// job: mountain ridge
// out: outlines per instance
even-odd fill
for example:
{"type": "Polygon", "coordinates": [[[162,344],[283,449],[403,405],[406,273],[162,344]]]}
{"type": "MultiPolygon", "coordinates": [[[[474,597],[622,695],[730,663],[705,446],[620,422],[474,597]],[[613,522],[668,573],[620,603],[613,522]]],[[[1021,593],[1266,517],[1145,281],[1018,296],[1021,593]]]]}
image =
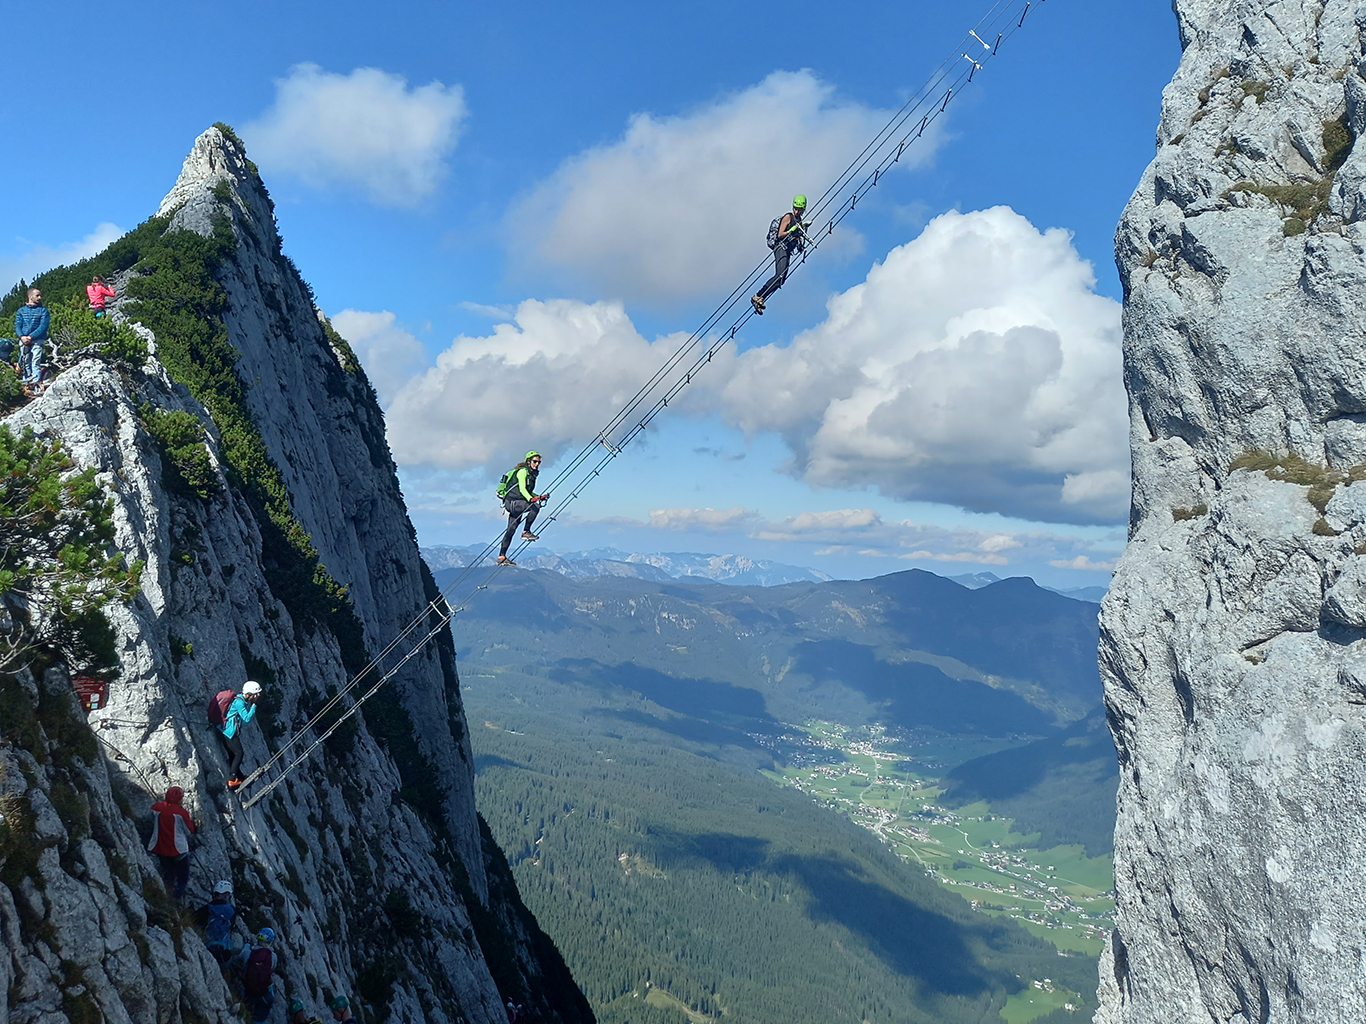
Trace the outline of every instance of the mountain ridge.
{"type": "MultiPolygon", "coordinates": [[[[346,343],[319,316],[307,286],[281,248],[269,196],[232,130],[218,125],[198,138],[160,213],[90,260],[39,277],[48,301],[64,310],[94,272],[120,276],[127,289],[111,316],[146,343],[140,358],[90,354],[56,376],[43,395],[4,418],[6,430],[59,440],[78,468],[92,470],[107,496],[113,541],[141,571],[141,595],[106,610],[119,674],[108,683],[107,701],[87,714],[73,701],[70,675],[39,649],[28,668],[0,678],[0,925],[11,946],[0,964],[8,1020],[240,1020],[219,967],[166,891],[146,850],[149,805],[174,783],[201,825],[193,840],[193,895],[203,900],[216,877],[233,881],[241,914],[238,939],[269,923],[279,934],[279,991],[317,1005],[346,992],[366,1020],[504,1023],[504,998],[525,1002],[546,1020],[588,1023],[593,1014],[529,911],[474,807],[472,759],[451,644],[440,638],[262,803],[248,811],[224,790],[225,761],[203,713],[206,696],[253,676],[266,687],[260,714],[242,733],[249,768],[266,761],[274,742],[304,725],[378,648],[436,596],[401,498],[374,393],[346,343]]],[[[6,614],[43,615],[45,609],[9,604],[6,614]]]]}
{"type": "MultiPolygon", "coordinates": [[[[523,552],[519,564],[522,568],[548,570],[576,578],[600,575],[615,575],[658,581],[670,579],[701,578],[732,585],[777,586],[792,582],[831,582],[836,578],[814,569],[767,560],[754,560],[742,555],[687,552],[637,553],[609,547],[561,554],[547,551],[523,552]]],[[[466,566],[486,550],[479,546],[434,545],[420,549],[433,571],[466,566]]],[[[1036,584],[1042,588],[1072,599],[1098,604],[1106,591],[1104,586],[1059,588],[1036,584]]],[[[1002,581],[994,573],[982,572],[943,577],[968,589],[978,589],[1002,581]]]]}

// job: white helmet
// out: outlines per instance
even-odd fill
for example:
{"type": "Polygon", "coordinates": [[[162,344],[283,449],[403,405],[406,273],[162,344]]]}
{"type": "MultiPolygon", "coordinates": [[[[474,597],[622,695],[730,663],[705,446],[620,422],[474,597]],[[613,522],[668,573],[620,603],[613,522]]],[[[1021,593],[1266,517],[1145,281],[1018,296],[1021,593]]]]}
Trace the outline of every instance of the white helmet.
{"type": "Polygon", "coordinates": [[[262,691],[262,687],[259,682],[248,680],[243,684],[242,693],[245,695],[259,695],[262,691]]]}
{"type": "Polygon", "coordinates": [[[233,890],[233,886],[231,882],[227,880],[220,880],[214,884],[213,891],[216,894],[232,894],[233,890]]]}

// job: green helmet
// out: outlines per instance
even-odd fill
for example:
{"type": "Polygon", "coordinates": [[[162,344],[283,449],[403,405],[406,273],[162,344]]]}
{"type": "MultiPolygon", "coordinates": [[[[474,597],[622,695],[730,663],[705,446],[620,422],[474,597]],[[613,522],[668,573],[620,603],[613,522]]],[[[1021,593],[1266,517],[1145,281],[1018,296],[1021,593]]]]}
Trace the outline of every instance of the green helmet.
{"type": "Polygon", "coordinates": [[[794,209],[804,209],[807,205],[807,197],[803,194],[798,194],[794,196],[792,203],[794,209]]]}
{"type": "Polygon", "coordinates": [[[534,457],[540,457],[540,452],[533,450],[529,450],[525,456],[524,461],[530,461],[534,457]]]}
{"type": "Polygon", "coordinates": [[[295,999],[291,1000],[288,1006],[288,1012],[291,1014],[303,1011],[305,1010],[305,1006],[301,999],[295,999]]]}
{"type": "Polygon", "coordinates": [[[333,1000],[331,1004],[331,1009],[338,1010],[348,1008],[350,1004],[348,998],[344,995],[338,995],[333,1000]]]}

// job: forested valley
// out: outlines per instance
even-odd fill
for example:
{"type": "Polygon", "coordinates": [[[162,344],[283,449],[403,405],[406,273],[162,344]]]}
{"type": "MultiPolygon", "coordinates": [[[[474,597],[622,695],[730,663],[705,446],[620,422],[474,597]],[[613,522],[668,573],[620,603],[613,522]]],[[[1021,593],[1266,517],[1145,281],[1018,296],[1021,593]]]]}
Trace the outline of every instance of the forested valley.
{"type": "MultiPolygon", "coordinates": [[[[1053,820],[1060,840],[1095,846],[1113,823],[1112,755],[1077,714],[1085,708],[1084,654],[1096,607],[1049,595],[1037,650],[1013,659],[964,626],[893,647],[899,628],[858,607],[847,631],[831,620],[815,630],[802,617],[822,619],[820,584],[760,588],[563,579],[541,572],[516,574],[459,626],[461,678],[476,754],[478,803],[542,927],[554,938],[601,1020],[613,1024],[682,1024],[720,1018],[745,1023],[1083,1021],[1094,1007],[1095,957],[1061,949],[1011,920],[981,912],[866,830],[795,789],[778,786],[757,771],[809,756],[793,718],[838,717],[856,724],[890,720],[913,757],[918,735],[938,737],[931,769],[945,776],[945,801],[1012,800],[1013,815],[1053,820]],[[1027,1016],[1011,1000],[1044,983],[1075,994],[1071,1009],[1027,1016]],[[1069,785],[1068,772],[1094,780],[1088,788],[1069,785]]],[[[895,617],[885,592],[868,592],[884,620],[895,617]]]]}

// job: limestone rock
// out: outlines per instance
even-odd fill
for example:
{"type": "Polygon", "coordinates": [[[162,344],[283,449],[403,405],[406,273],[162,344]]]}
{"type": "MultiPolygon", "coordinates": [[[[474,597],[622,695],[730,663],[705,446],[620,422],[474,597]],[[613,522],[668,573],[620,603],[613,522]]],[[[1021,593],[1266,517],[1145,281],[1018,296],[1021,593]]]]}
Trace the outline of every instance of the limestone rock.
{"type": "MultiPolygon", "coordinates": [[[[321,1009],[328,995],[344,991],[365,1004],[369,1019],[502,1024],[505,996],[527,1004],[546,1021],[591,1022],[588,1006],[505,878],[490,886],[491,841],[474,809],[472,760],[449,637],[412,660],[383,692],[394,697],[381,716],[398,751],[376,737],[366,716],[323,746],[270,797],[248,810],[224,791],[225,760],[203,710],[210,695],[255,675],[266,680],[268,702],[243,734],[248,768],[261,764],[350,678],[337,634],[272,587],[268,521],[228,473],[224,442],[213,416],[159,362],[168,346],[139,326],[153,351],[140,374],[88,359],[57,377],[45,395],[8,417],[8,425],[60,437],[79,467],[94,467],[113,497],[116,546],[145,564],[140,597],[112,613],[121,671],[87,728],[62,671],[12,680],[35,710],[26,732],[0,721],[0,800],[20,810],[36,856],[0,852],[0,889],[0,983],[11,996],[0,1021],[65,1020],[77,1005],[112,1022],[240,1021],[234,998],[198,933],[166,895],[147,846],[151,802],[176,783],[199,826],[193,848],[190,900],[204,903],[215,879],[234,880],[240,914],[238,941],[268,923],[279,933],[279,992],[321,1009]],[[143,422],[146,407],[191,414],[201,423],[220,493],[201,499],[167,487],[167,470],[143,422]],[[421,800],[411,794],[393,754],[422,757],[421,800]],[[501,993],[481,941],[516,951],[514,962],[497,964],[501,993]]],[[[427,604],[431,596],[385,440],[382,414],[361,368],[327,335],[304,282],[282,252],[270,200],[237,140],[215,127],[200,137],[159,212],[174,229],[209,235],[230,226],[236,248],[215,273],[228,298],[225,322],[252,421],[288,492],[292,510],[331,576],[346,587],[369,653],[378,653],[427,604]]],[[[115,317],[138,316],[136,302],[120,300],[115,317]]]]}
{"type": "Polygon", "coordinates": [[[1099,1023],[1348,1021],[1366,1017],[1366,884],[1360,869],[1366,854],[1366,556],[1366,484],[1355,481],[1366,461],[1366,147],[1353,142],[1366,127],[1366,87],[1362,67],[1366,7],[1340,0],[1175,0],[1184,56],[1164,95],[1155,157],[1124,213],[1115,242],[1125,293],[1125,370],[1130,402],[1134,489],[1128,546],[1102,608],[1101,666],[1121,770],[1115,850],[1117,923],[1101,962],[1099,1023]]]}

